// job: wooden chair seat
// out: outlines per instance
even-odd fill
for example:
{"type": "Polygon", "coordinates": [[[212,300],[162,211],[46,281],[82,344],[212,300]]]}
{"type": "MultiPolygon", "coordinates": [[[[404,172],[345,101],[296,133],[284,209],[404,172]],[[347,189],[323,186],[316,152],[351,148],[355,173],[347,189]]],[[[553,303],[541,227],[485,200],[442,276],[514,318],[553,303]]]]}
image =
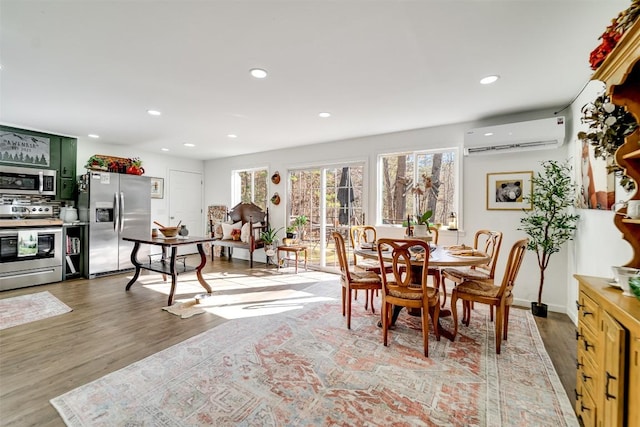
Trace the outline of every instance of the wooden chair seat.
{"type": "Polygon", "coordinates": [[[371,271],[352,271],[349,264],[344,239],[342,235],[337,232],[333,232],[332,236],[335,242],[336,252],[340,267],[342,291],[342,314],[347,317],[347,328],[350,329],[351,314],[352,306],[352,294],[362,289],[366,291],[365,304],[366,311],[370,302],[372,313],[376,313],[373,302],[374,290],[379,290],[382,286],[382,282],[379,275],[371,271]]]}
{"type": "Polygon", "coordinates": [[[496,316],[495,321],[495,343],[496,353],[500,354],[502,340],[507,340],[508,334],[508,326],[510,307],[513,301],[513,288],[527,248],[528,239],[521,239],[514,244],[509,254],[505,271],[501,284],[498,286],[488,282],[465,281],[457,285],[452,291],[451,304],[454,326],[454,339],[457,334],[458,328],[458,320],[457,303],[458,299],[462,299],[463,313],[462,323],[469,327],[471,303],[481,303],[489,305],[492,311],[495,307],[496,316]]]}
{"type": "Polygon", "coordinates": [[[468,267],[459,267],[455,268],[444,268],[441,272],[445,277],[451,280],[458,279],[457,283],[461,283],[465,280],[474,280],[476,281],[493,280],[489,272],[482,270],[474,268],[468,267]]]}
{"type": "MultiPolygon", "coordinates": [[[[389,296],[406,299],[422,300],[424,295],[421,287],[416,287],[412,286],[406,287],[400,286],[390,283],[387,287],[387,291],[389,296]]],[[[435,288],[427,287],[427,297],[432,300],[438,292],[435,288]]]]}

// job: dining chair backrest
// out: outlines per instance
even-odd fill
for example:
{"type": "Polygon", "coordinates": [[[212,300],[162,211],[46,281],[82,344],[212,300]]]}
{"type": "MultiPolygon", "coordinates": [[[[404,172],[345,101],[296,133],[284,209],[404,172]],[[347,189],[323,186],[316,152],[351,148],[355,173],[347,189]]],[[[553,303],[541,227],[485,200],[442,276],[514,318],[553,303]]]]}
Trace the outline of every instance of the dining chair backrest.
{"type": "Polygon", "coordinates": [[[429,256],[429,244],[423,240],[415,239],[398,239],[380,238],[377,245],[378,256],[381,261],[381,268],[384,268],[383,262],[383,258],[390,256],[392,269],[390,273],[382,275],[383,291],[384,292],[388,284],[392,282],[401,288],[415,287],[419,284],[426,292],[429,256]],[[412,264],[411,260],[417,252],[423,257],[421,265],[412,264]],[[411,268],[413,267],[422,267],[420,268],[411,268]]]}
{"type": "Polygon", "coordinates": [[[504,275],[502,280],[500,289],[498,293],[498,298],[506,298],[509,304],[513,298],[512,291],[513,288],[526,251],[529,240],[530,239],[526,238],[518,241],[512,246],[508,257],[504,275]]]}
{"type": "Polygon", "coordinates": [[[438,244],[439,240],[439,229],[431,226],[429,226],[429,231],[431,232],[432,236],[432,244],[433,242],[436,246],[438,244]]]}
{"type": "Polygon", "coordinates": [[[490,258],[489,262],[486,264],[476,266],[475,268],[485,270],[490,278],[495,277],[495,271],[503,237],[503,232],[483,229],[476,231],[474,239],[474,249],[478,250],[488,255],[490,258]]]}
{"type": "MultiPolygon", "coordinates": [[[[377,231],[374,226],[366,225],[357,225],[350,228],[350,233],[351,247],[354,249],[360,247],[362,243],[375,243],[377,239],[377,231]]],[[[354,251],[353,255],[353,259],[354,265],[358,264],[358,258],[354,251]]]]}
{"type": "Polygon", "coordinates": [[[347,281],[347,282],[351,281],[349,266],[346,249],[344,238],[341,234],[337,232],[333,232],[332,234],[335,244],[336,255],[338,259],[341,273],[342,279],[347,281]]]}

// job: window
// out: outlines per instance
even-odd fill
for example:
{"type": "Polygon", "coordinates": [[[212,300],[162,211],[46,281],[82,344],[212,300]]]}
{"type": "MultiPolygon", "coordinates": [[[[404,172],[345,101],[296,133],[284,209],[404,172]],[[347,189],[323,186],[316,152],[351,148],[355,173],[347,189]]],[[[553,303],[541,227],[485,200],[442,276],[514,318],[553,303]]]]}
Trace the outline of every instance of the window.
{"type": "Polygon", "coordinates": [[[413,216],[431,209],[434,213],[430,222],[446,224],[448,215],[457,210],[457,194],[458,180],[457,149],[447,149],[384,154],[379,156],[379,204],[381,223],[386,224],[406,224],[407,216],[413,216]]]}
{"type": "Polygon", "coordinates": [[[234,204],[239,203],[248,203],[252,202],[265,211],[267,207],[267,192],[268,184],[267,182],[268,172],[266,168],[252,169],[233,171],[233,196],[234,204]]]}

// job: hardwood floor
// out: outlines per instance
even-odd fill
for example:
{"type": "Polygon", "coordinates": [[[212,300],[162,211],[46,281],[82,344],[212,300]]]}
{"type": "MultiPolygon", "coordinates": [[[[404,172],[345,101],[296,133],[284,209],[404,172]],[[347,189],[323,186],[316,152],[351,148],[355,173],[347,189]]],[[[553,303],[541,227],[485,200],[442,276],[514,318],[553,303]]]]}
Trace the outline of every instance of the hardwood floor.
{"type": "MultiPolygon", "coordinates": [[[[167,304],[167,295],[135,284],[129,293],[123,289],[131,273],[90,280],[82,279],[16,290],[0,292],[0,299],[47,290],[75,310],[70,313],[0,331],[0,426],[64,426],[63,421],[48,400],[225,322],[224,318],[208,313],[183,320],[159,309],[167,304]]],[[[551,313],[548,319],[537,319],[542,338],[572,402],[575,385],[575,339],[574,326],[567,316],[551,313]]],[[[216,259],[215,263],[208,262],[204,272],[211,273],[266,275],[277,274],[275,267],[264,269],[262,264],[250,271],[247,261],[216,259]]],[[[181,299],[179,282],[176,299],[181,299]]],[[[304,288],[309,284],[289,285],[304,288]]],[[[252,288],[250,292],[258,292],[261,288],[252,288]]],[[[216,290],[215,280],[209,283],[216,290]]],[[[191,287],[189,296],[194,295],[191,287]]]]}

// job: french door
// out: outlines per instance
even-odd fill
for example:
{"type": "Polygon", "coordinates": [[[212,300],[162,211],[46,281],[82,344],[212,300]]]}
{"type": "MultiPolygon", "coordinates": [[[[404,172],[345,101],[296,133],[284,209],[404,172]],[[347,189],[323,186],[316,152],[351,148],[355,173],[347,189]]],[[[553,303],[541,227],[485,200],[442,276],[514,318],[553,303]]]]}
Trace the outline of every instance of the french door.
{"type": "Polygon", "coordinates": [[[352,225],[363,224],[365,220],[363,195],[364,169],[364,163],[352,163],[341,165],[335,165],[293,170],[289,171],[289,206],[290,224],[298,216],[305,215],[308,220],[302,236],[298,236],[308,248],[309,254],[309,264],[318,268],[325,268],[332,269],[338,266],[332,232],[337,231],[349,242],[349,230],[352,225]]]}

